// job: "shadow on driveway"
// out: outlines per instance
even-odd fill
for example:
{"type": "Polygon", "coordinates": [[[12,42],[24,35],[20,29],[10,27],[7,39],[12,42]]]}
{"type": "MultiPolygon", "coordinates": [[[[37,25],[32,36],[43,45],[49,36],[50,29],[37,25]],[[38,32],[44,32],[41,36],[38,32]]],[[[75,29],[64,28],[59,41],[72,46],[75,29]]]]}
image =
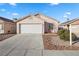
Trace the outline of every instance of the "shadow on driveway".
{"type": "Polygon", "coordinates": [[[0,41],[2,41],[15,35],[17,34],[0,34],[0,41]]]}

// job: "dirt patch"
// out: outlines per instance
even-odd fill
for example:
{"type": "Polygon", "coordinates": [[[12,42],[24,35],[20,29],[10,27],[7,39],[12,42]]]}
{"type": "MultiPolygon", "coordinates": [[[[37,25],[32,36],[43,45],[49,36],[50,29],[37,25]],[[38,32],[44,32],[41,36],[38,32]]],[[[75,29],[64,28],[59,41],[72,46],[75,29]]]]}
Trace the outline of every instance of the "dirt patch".
{"type": "MultiPolygon", "coordinates": [[[[44,49],[47,49],[47,50],[79,50],[79,47],[77,46],[72,45],[72,46],[64,45],[63,43],[61,46],[60,44],[55,44],[55,42],[53,40],[55,40],[55,39],[52,39],[52,37],[57,37],[57,35],[43,35],[44,49]],[[53,41],[53,42],[52,41],[53,41]]],[[[56,43],[58,43],[57,41],[56,43]]]]}
{"type": "Polygon", "coordinates": [[[0,34],[0,41],[2,41],[15,35],[17,34],[0,34]]]}

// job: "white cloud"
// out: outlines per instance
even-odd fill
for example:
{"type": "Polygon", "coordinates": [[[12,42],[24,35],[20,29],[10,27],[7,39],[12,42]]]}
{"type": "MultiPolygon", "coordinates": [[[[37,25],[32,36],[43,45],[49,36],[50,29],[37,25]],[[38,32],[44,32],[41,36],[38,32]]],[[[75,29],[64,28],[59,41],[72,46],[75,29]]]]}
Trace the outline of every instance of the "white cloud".
{"type": "Polygon", "coordinates": [[[16,3],[9,3],[9,5],[16,6],[16,3]]]}
{"type": "Polygon", "coordinates": [[[62,17],[66,18],[69,16],[65,15],[62,17]]]}
{"type": "Polygon", "coordinates": [[[18,16],[20,14],[16,13],[12,13],[13,16],[18,16]]]}
{"type": "Polygon", "coordinates": [[[59,5],[59,3],[55,2],[54,3],[50,3],[51,7],[53,5],[59,5]]]}
{"type": "Polygon", "coordinates": [[[71,12],[66,12],[67,15],[71,15],[71,12]]]}
{"type": "Polygon", "coordinates": [[[72,13],[68,11],[66,12],[65,12],[63,17],[66,18],[68,18],[71,14],[72,13]]]}
{"type": "Polygon", "coordinates": [[[1,12],[5,12],[7,10],[5,9],[0,9],[1,12]]]}
{"type": "Polygon", "coordinates": [[[7,10],[5,9],[1,9],[2,12],[3,10],[3,12],[7,10]]]}

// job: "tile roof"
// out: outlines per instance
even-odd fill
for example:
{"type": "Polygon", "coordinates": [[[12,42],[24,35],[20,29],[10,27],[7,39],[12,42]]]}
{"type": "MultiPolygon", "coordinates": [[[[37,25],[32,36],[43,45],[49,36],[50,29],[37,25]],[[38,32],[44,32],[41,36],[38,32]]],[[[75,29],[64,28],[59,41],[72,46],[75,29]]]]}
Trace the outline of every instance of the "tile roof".
{"type": "Polygon", "coordinates": [[[54,18],[50,17],[40,13],[36,13],[38,14],[35,14],[35,16],[40,15],[42,15],[46,17],[54,20],[58,22],[59,24],[60,22],[54,18]]]}
{"type": "Polygon", "coordinates": [[[20,19],[19,18],[16,22],[20,21],[28,17],[33,16],[42,15],[46,17],[54,20],[58,22],[59,24],[59,21],[55,19],[44,15],[40,13],[36,13],[38,14],[32,15],[25,16],[20,19]]]}
{"type": "Polygon", "coordinates": [[[29,16],[25,16],[15,21],[18,22],[22,20],[31,16],[32,15],[27,15],[29,16]]]}
{"type": "Polygon", "coordinates": [[[61,25],[65,25],[70,24],[78,20],[79,20],[79,18],[75,18],[75,19],[70,20],[66,22],[59,24],[61,25]]]}
{"type": "Polygon", "coordinates": [[[14,22],[12,20],[2,17],[0,17],[0,21],[1,20],[9,22],[14,22]]]}

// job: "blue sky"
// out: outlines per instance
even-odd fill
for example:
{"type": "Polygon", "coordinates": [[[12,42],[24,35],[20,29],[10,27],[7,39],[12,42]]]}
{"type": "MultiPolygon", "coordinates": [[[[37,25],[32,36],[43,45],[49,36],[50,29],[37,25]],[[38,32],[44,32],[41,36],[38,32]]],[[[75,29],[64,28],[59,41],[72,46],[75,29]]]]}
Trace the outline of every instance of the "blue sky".
{"type": "Polygon", "coordinates": [[[43,14],[56,19],[57,20],[61,22],[63,22],[67,21],[66,18],[69,18],[70,20],[76,18],[78,18],[79,16],[79,4],[77,3],[54,3],[56,4],[52,3],[0,3],[0,16],[5,17],[11,19],[16,18],[20,18],[24,16],[26,16],[30,14],[42,13],[43,14]]]}

